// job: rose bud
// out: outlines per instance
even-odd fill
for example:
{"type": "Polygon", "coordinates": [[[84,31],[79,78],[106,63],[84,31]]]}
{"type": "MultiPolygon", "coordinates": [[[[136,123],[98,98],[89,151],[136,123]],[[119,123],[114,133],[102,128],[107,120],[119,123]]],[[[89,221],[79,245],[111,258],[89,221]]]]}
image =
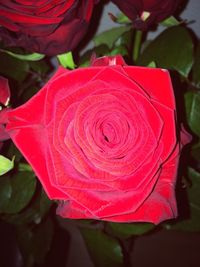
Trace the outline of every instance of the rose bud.
{"type": "Polygon", "coordinates": [[[180,0],[164,0],[166,1],[160,0],[123,0],[125,1],[117,0],[112,0],[119,8],[124,13],[130,18],[133,22],[134,27],[141,30],[146,30],[151,24],[160,22],[161,21],[173,14],[176,9],[180,3],[182,1],[180,0]]]}
{"type": "Polygon", "coordinates": [[[94,4],[98,2],[97,0],[71,0],[67,1],[59,0],[55,1],[51,0],[45,1],[41,0],[35,1],[6,0],[1,4],[0,15],[0,39],[9,46],[17,46],[22,47],[32,52],[37,52],[49,55],[57,55],[75,48],[86,33],[93,10],[94,4]]]}
{"type": "Polygon", "coordinates": [[[177,211],[175,195],[175,187],[180,150],[179,133],[177,139],[176,118],[176,109],[172,85],[168,71],[163,69],[127,66],[120,56],[93,59],[92,66],[69,71],[61,67],[41,90],[25,104],[8,112],[6,131],[30,164],[41,182],[50,199],[59,200],[57,214],[68,218],[104,220],[118,222],[150,222],[157,223],[177,216],[177,211]]]}

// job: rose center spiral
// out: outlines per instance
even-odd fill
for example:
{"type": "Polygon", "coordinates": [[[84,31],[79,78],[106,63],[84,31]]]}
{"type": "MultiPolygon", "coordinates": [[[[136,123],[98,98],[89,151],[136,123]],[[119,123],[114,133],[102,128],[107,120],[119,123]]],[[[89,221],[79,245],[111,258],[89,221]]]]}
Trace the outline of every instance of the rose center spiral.
{"type": "Polygon", "coordinates": [[[114,143],[116,138],[116,134],[114,129],[112,125],[109,123],[104,123],[106,124],[102,126],[102,134],[104,138],[105,141],[109,143],[114,143]]]}

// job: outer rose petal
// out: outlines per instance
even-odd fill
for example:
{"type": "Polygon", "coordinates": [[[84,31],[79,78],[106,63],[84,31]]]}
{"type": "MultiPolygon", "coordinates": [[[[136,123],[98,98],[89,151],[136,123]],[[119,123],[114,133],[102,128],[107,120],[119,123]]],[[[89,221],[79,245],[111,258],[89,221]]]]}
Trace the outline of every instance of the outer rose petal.
{"type": "Polygon", "coordinates": [[[8,113],[7,132],[32,166],[50,198],[61,200],[57,211],[61,216],[73,218],[90,218],[121,222],[148,221],[156,223],[176,216],[176,207],[174,194],[175,178],[177,169],[179,149],[175,133],[175,106],[169,74],[165,71],[158,69],[125,66],[123,60],[119,57],[115,58],[107,57],[94,62],[95,66],[71,71],[61,68],[45,86],[42,90],[24,105],[8,113]]]}
{"type": "MultiPolygon", "coordinates": [[[[118,222],[131,222],[135,221],[142,222],[151,222],[156,224],[162,221],[166,220],[170,218],[175,218],[177,215],[177,208],[175,194],[175,182],[177,174],[177,170],[179,157],[179,146],[177,145],[173,153],[170,157],[169,161],[164,165],[160,174],[160,179],[158,180],[154,189],[150,195],[144,202],[136,211],[124,213],[120,215],[103,217],[103,219],[107,221],[118,222]]],[[[69,203],[70,202],[61,202],[58,208],[57,213],[63,217],[74,218],[88,218],[99,219],[99,217],[89,213],[87,210],[82,211],[83,207],[73,202],[69,203]]]]}

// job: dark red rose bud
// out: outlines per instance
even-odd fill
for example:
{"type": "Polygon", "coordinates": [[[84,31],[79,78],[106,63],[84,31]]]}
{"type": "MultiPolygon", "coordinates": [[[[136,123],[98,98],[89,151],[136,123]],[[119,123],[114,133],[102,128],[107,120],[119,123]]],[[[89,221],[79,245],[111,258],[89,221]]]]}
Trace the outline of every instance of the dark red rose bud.
{"type": "Polygon", "coordinates": [[[117,0],[112,0],[121,10],[124,13],[130,18],[133,22],[134,27],[141,30],[146,30],[151,24],[160,22],[169,16],[173,14],[179,4],[180,4],[181,0],[164,0],[166,1],[160,0],[123,0],[125,1],[117,0]]]}
{"type": "Polygon", "coordinates": [[[59,0],[55,1],[51,0],[43,1],[44,0],[32,1],[8,0],[6,1],[1,1],[0,14],[0,39],[6,44],[10,46],[17,46],[22,47],[30,51],[53,55],[60,54],[64,52],[72,50],[79,42],[86,32],[92,13],[94,5],[99,1],[91,0],[67,0],[69,1],[59,0]]]}

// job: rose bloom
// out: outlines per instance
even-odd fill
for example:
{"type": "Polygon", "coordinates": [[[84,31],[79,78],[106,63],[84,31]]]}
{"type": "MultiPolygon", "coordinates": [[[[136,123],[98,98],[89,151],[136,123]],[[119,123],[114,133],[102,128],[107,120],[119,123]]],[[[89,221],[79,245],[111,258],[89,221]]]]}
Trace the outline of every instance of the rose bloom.
{"type": "Polygon", "coordinates": [[[10,46],[17,46],[22,47],[31,51],[52,55],[60,54],[64,52],[69,51],[79,44],[80,41],[86,32],[92,13],[94,5],[99,0],[59,0],[55,1],[51,0],[26,1],[16,0],[6,0],[1,3],[0,12],[0,39],[6,44],[10,46]]]}
{"type": "Polygon", "coordinates": [[[112,0],[121,10],[123,12],[130,18],[133,22],[134,27],[138,29],[145,30],[153,23],[157,23],[172,15],[178,6],[180,4],[181,0],[122,0],[112,0]]]}
{"type": "Polygon", "coordinates": [[[6,131],[30,164],[41,182],[50,199],[60,200],[57,212],[61,216],[69,218],[86,218],[119,222],[128,222],[141,221],[157,223],[170,218],[176,217],[177,211],[175,197],[175,185],[180,147],[176,135],[175,102],[169,72],[163,69],[127,66],[119,55],[115,57],[105,57],[94,60],[92,66],[69,71],[61,67],[50,80],[35,96],[22,106],[7,112],[7,122],[6,131]]]}

